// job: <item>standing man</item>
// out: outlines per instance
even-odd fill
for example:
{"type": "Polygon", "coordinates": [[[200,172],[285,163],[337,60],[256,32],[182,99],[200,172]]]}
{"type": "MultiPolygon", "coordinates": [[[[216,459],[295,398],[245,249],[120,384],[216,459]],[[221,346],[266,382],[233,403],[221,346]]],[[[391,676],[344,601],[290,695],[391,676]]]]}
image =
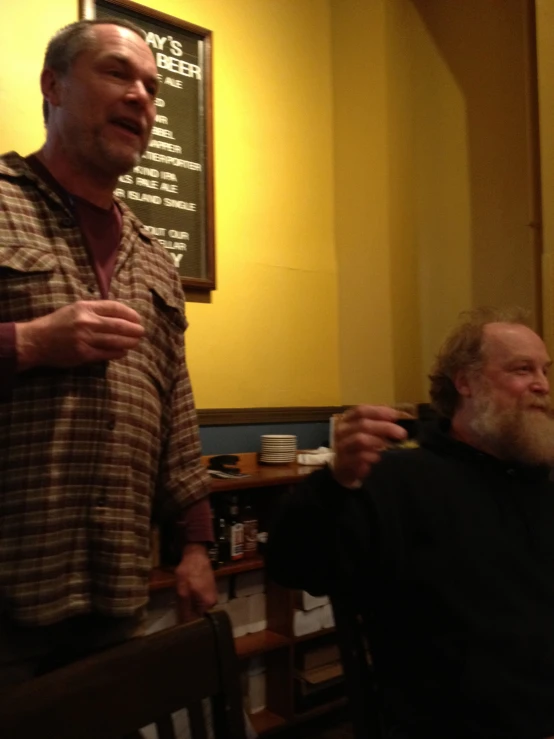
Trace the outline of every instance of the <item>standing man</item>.
{"type": "Polygon", "coordinates": [[[402,739],[541,739],[554,737],[554,484],[549,481],[549,469],[554,462],[554,421],[550,402],[548,372],[552,364],[542,339],[523,322],[520,314],[477,310],[452,331],[439,354],[431,375],[430,395],[441,420],[423,433],[419,449],[384,451],[391,441],[406,437],[393,408],[360,406],[346,412],[336,431],[334,467],[315,472],[283,505],[270,535],[267,562],[270,576],[287,586],[354,599],[370,634],[388,737],[402,739]]]}
{"type": "Polygon", "coordinates": [[[184,300],[178,275],[165,251],[125,205],[112,196],[119,177],[138,163],[147,146],[155,115],[158,70],[142,31],[128,22],[99,20],[74,23],[58,32],[48,45],[41,80],[47,136],[42,150],[25,159],[13,152],[0,157],[0,653],[0,686],[16,682],[136,633],[148,596],[150,561],[149,534],[152,514],[177,516],[185,542],[177,576],[178,596],[201,612],[216,604],[216,588],[205,545],[212,540],[207,477],[201,465],[197,422],[184,353],[184,300]]]}

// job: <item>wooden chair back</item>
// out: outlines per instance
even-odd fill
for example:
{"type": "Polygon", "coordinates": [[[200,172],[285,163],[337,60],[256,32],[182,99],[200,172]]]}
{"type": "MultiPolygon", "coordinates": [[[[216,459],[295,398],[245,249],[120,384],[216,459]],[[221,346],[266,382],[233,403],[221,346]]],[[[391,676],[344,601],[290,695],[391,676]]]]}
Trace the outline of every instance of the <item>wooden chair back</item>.
{"type": "Polygon", "coordinates": [[[156,723],[159,739],[176,739],[171,714],[183,708],[193,708],[189,713],[192,739],[207,739],[212,733],[215,739],[246,739],[238,663],[228,615],[223,612],[215,612],[195,621],[132,640],[18,686],[0,697],[0,731],[2,736],[11,739],[33,739],[41,737],[56,739],[129,739],[140,736],[138,729],[156,723]],[[204,698],[210,698],[212,731],[208,730],[200,707],[204,698]]]}
{"type": "Polygon", "coordinates": [[[368,645],[361,618],[345,594],[330,596],[335,622],[337,638],[344,674],[345,686],[355,739],[384,739],[385,735],[375,674],[368,655],[368,645]]]}

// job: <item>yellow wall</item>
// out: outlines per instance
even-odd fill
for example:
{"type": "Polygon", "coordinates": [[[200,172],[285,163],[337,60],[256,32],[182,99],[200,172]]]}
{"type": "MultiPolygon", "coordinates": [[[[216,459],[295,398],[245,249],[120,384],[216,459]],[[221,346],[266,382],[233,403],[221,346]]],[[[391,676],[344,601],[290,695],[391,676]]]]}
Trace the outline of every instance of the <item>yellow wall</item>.
{"type": "Polygon", "coordinates": [[[43,132],[39,76],[46,44],[51,35],[60,27],[76,19],[77,0],[56,0],[52,3],[39,0],[23,0],[23,3],[13,2],[1,2],[0,10],[0,152],[14,149],[26,154],[38,148],[43,140],[43,132]]]}
{"type": "MultiPolygon", "coordinates": [[[[489,3],[480,0],[273,0],[147,0],[154,8],[211,29],[214,34],[214,80],[217,288],[210,304],[188,303],[187,351],[198,407],[278,406],[426,400],[426,373],[437,345],[460,310],[486,302],[524,304],[538,319],[537,260],[530,235],[532,188],[525,28],[528,0],[489,3]]],[[[55,29],[76,18],[76,0],[24,0],[25,12],[14,2],[0,6],[0,148],[31,152],[42,140],[38,78],[45,42],[55,29]]]]}
{"type": "Polygon", "coordinates": [[[188,310],[191,329],[186,342],[198,407],[284,406],[337,404],[340,400],[337,349],[337,296],[334,239],[330,24],[327,0],[164,0],[151,6],[214,30],[214,87],[218,288],[213,294],[212,305],[190,304],[188,310]]]}
{"type": "Polygon", "coordinates": [[[334,131],[335,169],[336,244],[339,269],[339,349],[343,403],[370,402],[392,402],[394,398],[390,277],[389,198],[387,188],[389,175],[388,164],[386,41],[384,32],[385,14],[382,2],[364,3],[336,0],[332,5],[335,127],[334,131]]]}

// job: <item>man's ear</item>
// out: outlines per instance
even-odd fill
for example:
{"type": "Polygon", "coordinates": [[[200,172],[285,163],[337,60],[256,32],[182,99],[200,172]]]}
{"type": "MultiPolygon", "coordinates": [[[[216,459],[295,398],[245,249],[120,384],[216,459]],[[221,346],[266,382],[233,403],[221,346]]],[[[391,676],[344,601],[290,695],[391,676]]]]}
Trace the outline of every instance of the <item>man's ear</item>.
{"type": "Polygon", "coordinates": [[[473,393],[470,380],[469,372],[466,370],[460,370],[456,375],[454,379],[454,385],[460,396],[465,397],[471,397],[473,393]]]}
{"type": "Polygon", "coordinates": [[[59,77],[54,71],[48,68],[44,68],[41,73],[40,81],[42,94],[45,100],[47,100],[52,106],[59,106],[61,101],[61,85],[59,77]]]}

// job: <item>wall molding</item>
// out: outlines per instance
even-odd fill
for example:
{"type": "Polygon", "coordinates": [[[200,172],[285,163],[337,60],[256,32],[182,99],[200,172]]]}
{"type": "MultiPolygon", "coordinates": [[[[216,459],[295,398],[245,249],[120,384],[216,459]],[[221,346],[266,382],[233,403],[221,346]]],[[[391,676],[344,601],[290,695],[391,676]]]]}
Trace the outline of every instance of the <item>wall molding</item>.
{"type": "Polygon", "coordinates": [[[197,409],[199,426],[250,425],[259,424],[295,423],[310,422],[327,422],[332,414],[343,412],[349,406],[318,406],[316,407],[286,407],[256,408],[212,409],[197,409]]]}

